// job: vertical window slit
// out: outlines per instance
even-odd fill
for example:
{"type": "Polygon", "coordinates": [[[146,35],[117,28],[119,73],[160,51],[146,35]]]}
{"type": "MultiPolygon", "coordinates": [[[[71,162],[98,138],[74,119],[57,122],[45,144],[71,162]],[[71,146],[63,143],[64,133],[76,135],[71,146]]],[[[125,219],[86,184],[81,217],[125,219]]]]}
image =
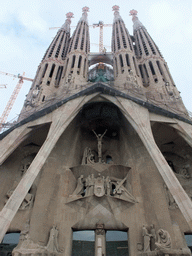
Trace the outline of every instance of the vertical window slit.
{"type": "Polygon", "coordinates": [[[53,64],[49,75],[50,79],[52,76],[55,68],[55,64],[53,64]]]}
{"type": "Polygon", "coordinates": [[[130,66],[129,56],[130,55],[126,54],[126,60],[127,66],[130,66]]]}
{"type": "Polygon", "coordinates": [[[151,61],[149,61],[149,64],[152,74],[155,75],[155,71],[153,65],[151,61]]]}

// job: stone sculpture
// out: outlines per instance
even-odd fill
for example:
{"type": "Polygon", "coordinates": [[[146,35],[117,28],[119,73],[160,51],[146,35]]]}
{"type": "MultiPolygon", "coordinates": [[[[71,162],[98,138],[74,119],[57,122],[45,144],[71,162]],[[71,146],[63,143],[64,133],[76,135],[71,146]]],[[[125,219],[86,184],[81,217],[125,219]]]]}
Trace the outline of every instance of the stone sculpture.
{"type": "MultiPolygon", "coordinates": [[[[34,158],[34,155],[30,155],[26,157],[25,157],[21,162],[18,174],[15,180],[11,189],[6,193],[6,197],[5,202],[6,203],[13,193],[19,183],[21,179],[24,175],[28,169],[30,165],[34,158]]],[[[28,192],[19,208],[21,210],[25,210],[31,207],[33,202],[34,196],[32,193],[28,192]]]]}
{"type": "Polygon", "coordinates": [[[56,253],[61,251],[60,249],[59,251],[58,240],[58,236],[59,232],[57,226],[55,225],[51,228],[49,238],[46,248],[48,252],[52,253],[56,253]]]}
{"type": "Polygon", "coordinates": [[[105,195],[105,179],[103,176],[102,178],[100,174],[98,175],[100,176],[95,179],[94,194],[95,195],[98,197],[101,197],[105,195]]]}
{"type": "Polygon", "coordinates": [[[92,153],[90,148],[86,147],[84,151],[82,162],[82,165],[88,164],[92,164],[91,165],[95,163],[94,159],[94,155],[92,153]]]}
{"type": "Polygon", "coordinates": [[[71,196],[81,195],[83,193],[84,189],[83,177],[85,176],[81,175],[78,179],[77,182],[77,186],[72,195],[71,196]]]}
{"type": "Polygon", "coordinates": [[[154,224],[151,224],[150,229],[150,235],[151,233],[150,242],[150,250],[153,251],[155,250],[156,234],[154,224]]]}
{"type": "Polygon", "coordinates": [[[105,179],[104,175],[102,178],[100,174],[99,173],[97,178],[92,174],[86,177],[85,179],[83,175],[81,175],[78,179],[76,188],[70,197],[74,197],[76,200],[77,196],[81,197],[86,197],[94,195],[98,197],[101,197],[105,195],[110,196],[124,200],[129,202],[136,203],[136,199],[132,196],[130,186],[131,188],[131,184],[127,181],[128,173],[124,179],[120,179],[113,177],[109,177],[108,175],[105,179]],[[123,185],[126,181],[128,189],[123,185]],[[113,191],[112,187],[114,187],[113,191]]]}
{"type": "Polygon", "coordinates": [[[168,205],[169,209],[177,209],[178,207],[178,206],[169,190],[167,186],[164,184],[164,187],[166,198],[168,205]]]}
{"type": "Polygon", "coordinates": [[[108,175],[105,180],[105,194],[109,196],[110,196],[112,192],[112,184],[110,179],[108,175]]]}
{"type": "Polygon", "coordinates": [[[95,134],[97,133],[93,130],[92,130],[96,136],[97,137],[98,145],[98,157],[99,161],[97,162],[102,163],[102,140],[107,131],[107,128],[103,134],[95,134]]]}
{"type": "Polygon", "coordinates": [[[144,224],[142,230],[143,242],[143,246],[144,244],[143,249],[144,252],[148,252],[151,251],[150,248],[150,244],[151,234],[149,234],[149,233],[146,226],[144,224]]]}
{"type": "Polygon", "coordinates": [[[157,242],[155,244],[158,250],[159,249],[171,249],[172,244],[171,243],[171,238],[168,232],[168,231],[161,229],[159,229],[157,233],[157,242]]]}
{"type": "Polygon", "coordinates": [[[86,177],[85,185],[86,189],[85,196],[90,196],[94,194],[94,189],[95,181],[94,174],[90,174],[92,175],[88,175],[87,179],[86,177]]]}
{"type": "Polygon", "coordinates": [[[24,242],[29,238],[29,233],[30,223],[28,219],[25,224],[25,226],[23,230],[21,231],[19,239],[19,242],[17,246],[17,249],[21,249],[19,248],[23,247],[24,242]]]}

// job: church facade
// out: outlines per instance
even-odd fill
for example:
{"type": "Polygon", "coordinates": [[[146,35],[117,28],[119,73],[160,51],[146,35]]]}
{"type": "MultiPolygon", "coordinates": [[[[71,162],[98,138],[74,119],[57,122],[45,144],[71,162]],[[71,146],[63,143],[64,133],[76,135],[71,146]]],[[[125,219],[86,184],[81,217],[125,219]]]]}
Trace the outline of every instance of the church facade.
{"type": "Polygon", "coordinates": [[[114,16],[112,31],[112,52],[90,53],[89,25],[87,19],[89,8],[84,6],[82,15],[72,36],[70,34],[70,26],[73,13],[68,13],[65,23],[58,31],[42,59],[16,125],[0,135],[0,182],[0,240],[8,233],[20,233],[19,242],[12,252],[14,256],[31,256],[60,255],[64,256],[89,255],[101,256],[118,255],[140,256],[155,255],[191,255],[185,236],[192,239],[192,121],[184,105],[162,54],[144,26],[139,20],[135,10],[129,11],[133,21],[133,35],[130,35],[120,15],[118,6],[113,6],[114,16]],[[92,234],[92,240],[86,239],[86,234],[92,234]],[[109,234],[114,234],[110,243],[109,234]]]}

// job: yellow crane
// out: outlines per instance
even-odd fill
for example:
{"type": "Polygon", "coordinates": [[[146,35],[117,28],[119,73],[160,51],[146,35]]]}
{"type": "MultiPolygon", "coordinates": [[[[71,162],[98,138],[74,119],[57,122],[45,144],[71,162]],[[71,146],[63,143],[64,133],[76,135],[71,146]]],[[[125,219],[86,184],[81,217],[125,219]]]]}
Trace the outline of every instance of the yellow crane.
{"type": "MultiPolygon", "coordinates": [[[[93,27],[94,28],[99,27],[100,30],[99,35],[99,53],[102,53],[104,51],[103,38],[103,27],[112,27],[112,24],[104,24],[104,22],[103,21],[99,21],[99,22],[92,25],[89,25],[89,27],[93,27]]],[[[49,28],[50,30],[55,29],[60,29],[60,27],[53,27],[49,28]]],[[[71,28],[75,28],[77,26],[71,26],[71,28]]]]}
{"type": "Polygon", "coordinates": [[[0,89],[5,88],[8,88],[6,86],[8,85],[6,84],[0,84],[0,89]]]}
{"type": "Polygon", "coordinates": [[[23,71],[23,75],[15,75],[8,73],[0,71],[0,74],[5,75],[16,78],[19,78],[19,80],[17,84],[14,89],[13,93],[12,93],[6,106],[0,118],[0,132],[2,131],[3,125],[6,121],[8,117],[18,95],[24,81],[24,80],[31,81],[32,83],[33,79],[25,77],[25,73],[23,71]]]}
{"type": "Polygon", "coordinates": [[[104,51],[103,40],[103,27],[112,27],[112,24],[104,24],[104,22],[102,21],[100,21],[97,23],[89,26],[92,26],[94,28],[99,27],[100,31],[99,36],[99,51],[100,53],[104,51]]]}

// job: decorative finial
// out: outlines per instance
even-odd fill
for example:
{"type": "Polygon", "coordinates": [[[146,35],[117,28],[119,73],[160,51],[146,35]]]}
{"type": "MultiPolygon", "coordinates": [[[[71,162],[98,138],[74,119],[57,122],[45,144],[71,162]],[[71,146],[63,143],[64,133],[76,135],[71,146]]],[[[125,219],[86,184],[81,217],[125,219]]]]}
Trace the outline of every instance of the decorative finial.
{"type": "Polygon", "coordinates": [[[81,20],[83,20],[87,22],[87,18],[88,14],[87,14],[89,11],[89,7],[86,6],[82,8],[82,12],[83,12],[81,20]]]}
{"type": "Polygon", "coordinates": [[[112,11],[114,11],[114,15],[118,14],[119,12],[119,6],[115,5],[112,7],[112,11]]]}
{"type": "Polygon", "coordinates": [[[66,15],[66,20],[62,27],[60,28],[63,30],[65,30],[68,34],[70,31],[71,18],[74,18],[73,14],[74,15],[72,12],[68,12],[66,15]]]}
{"type": "Polygon", "coordinates": [[[72,12],[68,12],[66,15],[66,17],[69,23],[71,24],[71,18],[74,18],[73,14],[74,15],[72,12]]]}
{"type": "Polygon", "coordinates": [[[69,19],[74,18],[73,14],[74,15],[72,12],[68,12],[66,15],[66,18],[69,19]]]}
{"type": "Polygon", "coordinates": [[[86,6],[82,8],[82,12],[87,14],[88,11],[89,13],[89,7],[86,6]]]}
{"type": "Polygon", "coordinates": [[[130,12],[129,16],[132,16],[132,21],[135,22],[133,21],[138,20],[137,13],[139,12],[136,10],[132,9],[130,12]]]}
{"type": "Polygon", "coordinates": [[[130,11],[129,17],[130,16],[137,16],[138,11],[133,9],[130,11]]]}

